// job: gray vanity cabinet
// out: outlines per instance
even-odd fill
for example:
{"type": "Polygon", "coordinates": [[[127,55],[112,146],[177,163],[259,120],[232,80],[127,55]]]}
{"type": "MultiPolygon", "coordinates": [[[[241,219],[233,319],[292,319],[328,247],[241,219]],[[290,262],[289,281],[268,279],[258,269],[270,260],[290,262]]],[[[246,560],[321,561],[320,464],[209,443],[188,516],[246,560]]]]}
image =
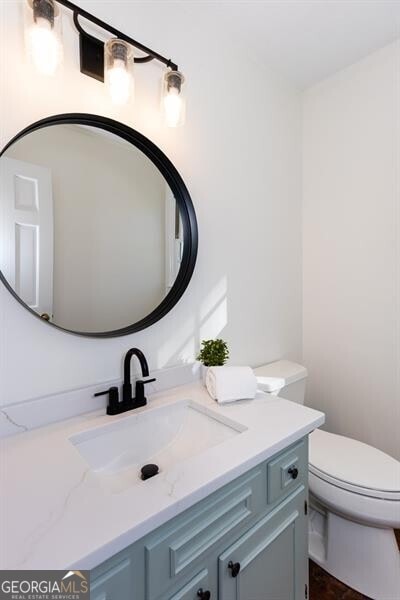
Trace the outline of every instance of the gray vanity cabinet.
{"type": "Polygon", "coordinates": [[[91,600],[303,600],[307,593],[308,568],[307,533],[307,494],[308,462],[307,439],[304,439],[257,466],[157,529],[92,571],[91,576],[91,600]]]}

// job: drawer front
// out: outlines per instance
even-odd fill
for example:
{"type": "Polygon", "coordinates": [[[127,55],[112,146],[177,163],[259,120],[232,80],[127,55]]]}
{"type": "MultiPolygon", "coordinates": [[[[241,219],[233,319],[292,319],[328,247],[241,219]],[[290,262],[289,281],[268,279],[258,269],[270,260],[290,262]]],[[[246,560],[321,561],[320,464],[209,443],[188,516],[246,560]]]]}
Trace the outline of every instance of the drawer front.
{"type": "MultiPolygon", "coordinates": [[[[201,600],[202,597],[206,597],[207,592],[209,592],[209,579],[208,572],[205,568],[192,579],[177,592],[170,596],[168,596],[169,600],[201,600]]],[[[211,593],[210,595],[210,600],[211,600],[211,593]]]]}
{"type": "Polygon", "coordinates": [[[191,573],[196,566],[196,562],[206,555],[208,551],[228,534],[233,535],[236,527],[265,510],[266,502],[266,478],[265,465],[261,465],[225,488],[221,492],[217,492],[190,511],[189,515],[181,515],[146,539],[145,548],[146,594],[147,600],[153,600],[167,590],[183,577],[191,573]]]}
{"type": "Polygon", "coordinates": [[[126,558],[115,565],[93,580],[91,580],[90,591],[90,596],[91,600],[132,600],[132,566],[129,558],[126,558]]]}
{"type": "Polygon", "coordinates": [[[284,498],[300,485],[307,483],[308,473],[308,461],[307,444],[306,440],[302,440],[291,448],[280,454],[277,458],[273,459],[268,463],[267,470],[267,487],[268,491],[267,496],[269,505],[284,498]]]}

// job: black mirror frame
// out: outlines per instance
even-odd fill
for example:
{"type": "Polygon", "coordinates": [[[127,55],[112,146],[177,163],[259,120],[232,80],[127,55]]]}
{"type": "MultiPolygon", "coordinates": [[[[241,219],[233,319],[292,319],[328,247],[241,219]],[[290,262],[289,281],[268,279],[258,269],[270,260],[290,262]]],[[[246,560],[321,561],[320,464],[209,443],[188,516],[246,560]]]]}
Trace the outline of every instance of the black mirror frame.
{"type": "Polygon", "coordinates": [[[19,139],[36,130],[53,125],[66,124],[73,124],[90,126],[102,129],[121,137],[143,152],[153,163],[165,178],[173,193],[177,203],[182,221],[183,235],[183,251],[181,265],[176,279],[171,289],[167,295],[155,309],[145,317],[132,325],[114,331],[98,332],[81,332],[67,329],[50,322],[45,321],[20,298],[12,288],[0,270],[0,279],[14,298],[36,317],[50,326],[65,332],[86,337],[101,338],[111,338],[135,333],[151,326],[165,316],[177,303],[185,291],[191,279],[196,263],[198,244],[198,231],[196,215],[190,195],[182,178],[172,163],[162,151],[152,142],[142,134],[126,125],[112,119],[97,115],[81,113],[66,113],[45,118],[34,123],[25,128],[6,144],[0,153],[0,158],[10,146],[19,139]]]}

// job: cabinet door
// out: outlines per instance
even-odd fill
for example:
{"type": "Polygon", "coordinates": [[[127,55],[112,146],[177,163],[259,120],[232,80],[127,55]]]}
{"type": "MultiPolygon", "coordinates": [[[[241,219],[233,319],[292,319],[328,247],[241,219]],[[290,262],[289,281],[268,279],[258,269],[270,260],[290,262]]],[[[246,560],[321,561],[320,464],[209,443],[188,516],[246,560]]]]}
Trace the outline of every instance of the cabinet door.
{"type": "Polygon", "coordinates": [[[128,557],[115,565],[104,573],[91,581],[90,590],[90,596],[91,600],[132,600],[132,566],[128,557]]]}
{"type": "Polygon", "coordinates": [[[306,537],[306,517],[304,513],[305,489],[294,497],[290,498],[262,519],[219,557],[219,600],[298,600],[303,599],[308,578],[306,537]]]}

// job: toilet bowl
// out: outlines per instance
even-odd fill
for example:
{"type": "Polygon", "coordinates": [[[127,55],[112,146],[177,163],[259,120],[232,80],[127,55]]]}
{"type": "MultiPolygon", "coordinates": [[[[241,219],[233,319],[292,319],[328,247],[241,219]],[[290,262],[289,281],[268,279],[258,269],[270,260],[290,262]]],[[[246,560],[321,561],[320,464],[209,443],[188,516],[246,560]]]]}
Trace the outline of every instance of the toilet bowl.
{"type": "Polygon", "coordinates": [[[400,528],[400,463],[384,453],[370,446],[346,437],[316,430],[310,436],[309,473],[310,504],[309,553],[313,560],[338,579],[369,597],[384,600],[396,600],[400,598],[400,556],[393,529],[400,528]]]}
{"type": "MultiPolygon", "coordinates": [[[[400,555],[393,530],[400,527],[400,462],[371,446],[349,438],[319,430],[310,433],[309,470],[310,512],[309,527],[309,556],[320,566],[347,585],[371,598],[379,600],[400,600],[400,555]]],[[[289,361],[279,361],[255,369],[259,387],[270,394],[303,404],[307,372],[305,368],[289,361]]]]}

